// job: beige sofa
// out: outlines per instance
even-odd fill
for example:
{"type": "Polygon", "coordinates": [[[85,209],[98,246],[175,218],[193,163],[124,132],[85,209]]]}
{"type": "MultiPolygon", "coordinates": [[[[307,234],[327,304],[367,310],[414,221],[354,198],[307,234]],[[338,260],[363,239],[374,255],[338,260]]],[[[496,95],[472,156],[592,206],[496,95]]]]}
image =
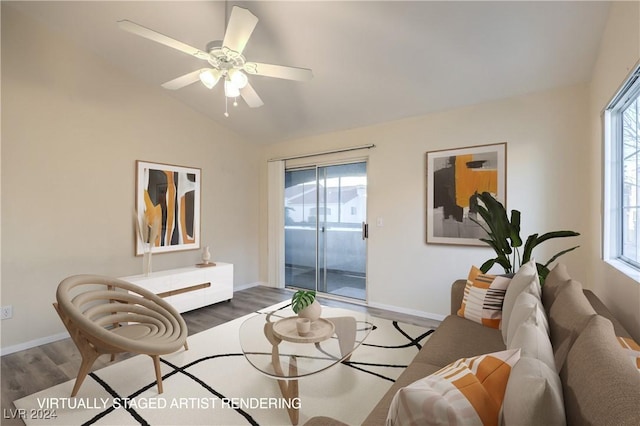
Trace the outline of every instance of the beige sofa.
{"type": "MultiPolygon", "coordinates": [[[[618,342],[615,336],[630,337],[628,333],[599,299],[590,290],[583,290],[581,284],[570,279],[565,267],[558,265],[547,278],[542,293],[542,302],[548,317],[550,337],[562,385],[567,425],[640,425],[640,374],[618,342]]],[[[432,335],[408,367],[378,403],[363,423],[367,425],[384,425],[392,399],[399,389],[420,379],[461,358],[506,350],[500,330],[489,328],[455,315],[462,301],[466,280],[458,280],[453,284],[451,292],[451,312],[432,335]]],[[[308,425],[341,424],[328,418],[316,418],[309,420],[308,425]]]]}

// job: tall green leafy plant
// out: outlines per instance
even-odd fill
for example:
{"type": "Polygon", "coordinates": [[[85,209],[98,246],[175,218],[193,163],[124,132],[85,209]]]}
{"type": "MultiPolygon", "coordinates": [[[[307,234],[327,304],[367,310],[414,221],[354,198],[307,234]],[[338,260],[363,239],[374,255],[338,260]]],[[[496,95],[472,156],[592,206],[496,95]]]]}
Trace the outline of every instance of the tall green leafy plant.
{"type": "MultiPolygon", "coordinates": [[[[529,235],[524,243],[520,235],[521,212],[513,209],[509,218],[503,205],[488,192],[484,192],[476,195],[481,202],[477,204],[477,211],[484,221],[484,223],[473,218],[470,219],[483,228],[487,234],[486,238],[479,239],[487,244],[496,252],[496,257],[487,260],[480,268],[485,273],[496,264],[501,265],[507,274],[516,272],[520,265],[527,263],[531,260],[534,248],[546,241],[552,239],[579,236],[577,232],[564,230],[545,233],[541,235],[537,234],[529,235]]],[[[558,252],[545,263],[536,262],[537,270],[542,282],[549,272],[548,266],[559,257],[579,247],[575,246],[558,252]]]]}

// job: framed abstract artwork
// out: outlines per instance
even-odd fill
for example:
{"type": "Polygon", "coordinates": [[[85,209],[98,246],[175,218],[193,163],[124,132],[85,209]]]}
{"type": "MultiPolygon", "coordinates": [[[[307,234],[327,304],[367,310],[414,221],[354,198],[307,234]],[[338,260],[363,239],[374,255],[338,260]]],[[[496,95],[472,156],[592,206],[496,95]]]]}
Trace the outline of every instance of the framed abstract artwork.
{"type": "Polygon", "coordinates": [[[137,161],[136,166],[136,211],[138,223],[138,238],[136,238],[136,255],[142,255],[147,250],[157,253],[194,249],[200,249],[201,170],[197,168],[137,161]]]}
{"type": "Polygon", "coordinates": [[[489,192],[504,205],[506,200],[506,143],[502,143],[428,152],[426,154],[427,189],[426,198],[427,243],[485,246],[479,239],[487,234],[474,220],[482,222],[482,218],[477,213],[476,207],[478,202],[475,193],[489,192]]]}

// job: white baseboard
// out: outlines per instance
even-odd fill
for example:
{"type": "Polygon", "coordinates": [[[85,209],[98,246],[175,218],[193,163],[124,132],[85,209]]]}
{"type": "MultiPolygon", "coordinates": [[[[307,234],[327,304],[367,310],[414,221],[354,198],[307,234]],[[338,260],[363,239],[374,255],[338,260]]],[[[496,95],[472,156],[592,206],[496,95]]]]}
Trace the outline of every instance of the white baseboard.
{"type": "Polygon", "coordinates": [[[383,304],[372,302],[368,302],[368,306],[375,308],[382,309],[399,313],[404,314],[411,315],[433,320],[439,321],[443,321],[446,317],[446,315],[437,314],[418,310],[404,308],[396,306],[383,304]]]}
{"type": "Polygon", "coordinates": [[[274,288],[284,288],[284,284],[282,287],[277,287],[279,286],[271,284],[268,282],[264,282],[261,281],[256,283],[256,284],[262,286],[274,288]]]}
{"type": "Polygon", "coordinates": [[[71,337],[67,332],[63,332],[58,334],[36,339],[15,345],[4,348],[0,348],[0,356],[2,356],[29,349],[35,347],[46,344],[65,339],[71,337]]]}

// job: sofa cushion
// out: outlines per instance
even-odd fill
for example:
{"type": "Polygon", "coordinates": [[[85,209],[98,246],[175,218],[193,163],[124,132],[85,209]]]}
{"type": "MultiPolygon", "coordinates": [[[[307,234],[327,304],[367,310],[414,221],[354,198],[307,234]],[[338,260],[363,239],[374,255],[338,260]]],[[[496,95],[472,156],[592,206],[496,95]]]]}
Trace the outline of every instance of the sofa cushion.
{"type": "Polygon", "coordinates": [[[640,377],[616,340],[611,322],[602,316],[594,315],[590,320],[571,348],[560,374],[563,385],[566,415],[568,424],[618,425],[637,425],[640,418],[640,377]]]}
{"type": "Polygon", "coordinates": [[[550,340],[544,329],[532,322],[525,322],[515,332],[507,348],[512,349],[521,348],[521,357],[528,357],[537,359],[546,364],[552,371],[557,372],[556,368],[553,350],[550,340]]]}
{"type": "Polygon", "coordinates": [[[463,300],[460,308],[457,314],[462,317],[481,324],[485,326],[497,329],[499,328],[502,316],[502,307],[505,294],[510,281],[510,278],[482,273],[479,268],[473,266],[470,270],[464,292],[463,300]]]}
{"type": "Polygon", "coordinates": [[[499,330],[483,326],[479,324],[454,315],[447,316],[431,336],[423,348],[416,357],[417,361],[442,367],[461,358],[474,356],[487,353],[502,351],[506,349],[499,330]]]}
{"type": "Polygon", "coordinates": [[[450,314],[456,315],[461,305],[464,295],[464,291],[466,287],[467,279],[459,279],[453,282],[451,289],[451,293],[450,314]]]}
{"type": "Polygon", "coordinates": [[[582,292],[582,285],[573,279],[566,283],[558,294],[553,304],[549,313],[549,325],[551,342],[554,349],[554,354],[557,371],[560,371],[570,349],[576,339],[591,318],[597,314],[582,292]]]}
{"type": "Polygon", "coordinates": [[[531,260],[520,267],[520,268],[513,277],[507,289],[504,300],[502,312],[502,323],[501,327],[503,340],[506,344],[507,336],[507,331],[512,311],[517,297],[523,292],[528,292],[539,298],[541,294],[538,274],[536,265],[534,260],[531,260]]]}
{"type": "Polygon", "coordinates": [[[417,381],[397,392],[390,406],[387,425],[421,424],[426,425],[458,424],[473,425],[498,425],[505,391],[511,370],[520,357],[520,350],[511,350],[458,360],[435,373],[417,381]]]}
{"type": "Polygon", "coordinates": [[[564,284],[571,279],[566,267],[564,264],[559,263],[548,274],[541,289],[541,298],[547,314],[548,314],[551,307],[558,293],[564,284]]]}
{"type": "Polygon", "coordinates": [[[565,425],[566,423],[561,381],[557,373],[546,364],[538,359],[526,357],[523,355],[513,369],[509,378],[505,394],[503,406],[503,425],[565,425]]]}
{"type": "Polygon", "coordinates": [[[525,322],[529,322],[540,326],[548,336],[549,331],[547,318],[541,303],[537,297],[527,292],[522,292],[516,299],[510,320],[507,329],[506,345],[509,347],[510,342],[517,329],[525,322]]]}

